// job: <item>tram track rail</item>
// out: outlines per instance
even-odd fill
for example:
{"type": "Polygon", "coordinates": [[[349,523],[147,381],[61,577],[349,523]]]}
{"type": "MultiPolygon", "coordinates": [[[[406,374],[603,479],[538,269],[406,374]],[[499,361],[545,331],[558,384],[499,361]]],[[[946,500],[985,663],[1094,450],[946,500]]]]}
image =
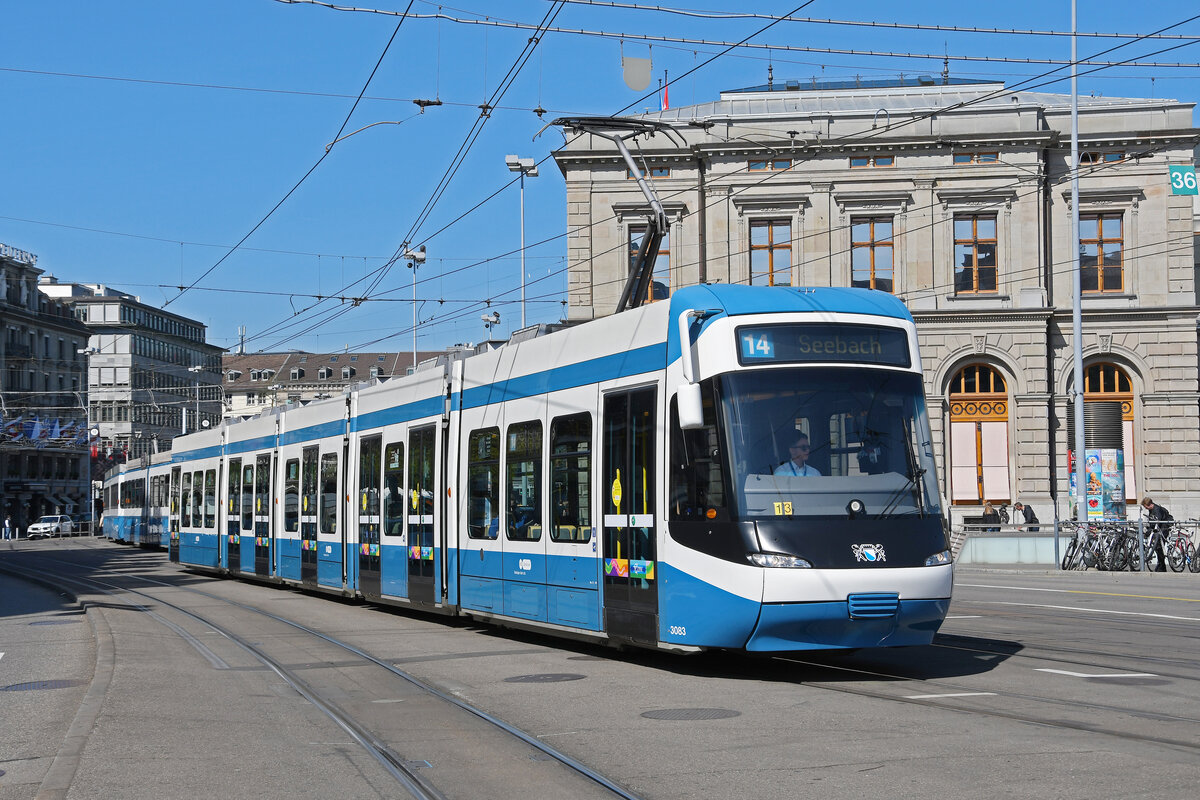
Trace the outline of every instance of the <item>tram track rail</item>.
{"type": "MultiPolygon", "coordinates": [[[[133,594],[160,606],[165,606],[207,628],[235,645],[277,676],[354,740],[357,745],[370,754],[408,795],[419,800],[448,800],[448,796],[370,729],[336,703],[320,696],[320,692],[292,668],[266,652],[265,648],[206,616],[160,596],[112,581],[129,580],[201,596],[271,620],[353,655],[362,661],[380,668],[416,689],[485,723],[493,729],[538,751],[544,760],[551,760],[609,796],[632,800],[641,798],[581,762],[541,741],[534,736],[350,643],[279,615],[205,591],[122,571],[92,570],[90,574],[108,576],[108,580],[58,573],[51,576],[4,564],[0,571],[19,578],[36,581],[77,596],[71,587],[105,595],[149,616],[172,631],[197,650],[216,668],[222,668],[219,657],[193,635],[145,603],[132,600],[122,594],[133,594]]],[[[36,560],[79,570],[80,563],[47,555],[36,560]]],[[[89,604],[85,601],[80,604],[86,609],[89,604]]]]}

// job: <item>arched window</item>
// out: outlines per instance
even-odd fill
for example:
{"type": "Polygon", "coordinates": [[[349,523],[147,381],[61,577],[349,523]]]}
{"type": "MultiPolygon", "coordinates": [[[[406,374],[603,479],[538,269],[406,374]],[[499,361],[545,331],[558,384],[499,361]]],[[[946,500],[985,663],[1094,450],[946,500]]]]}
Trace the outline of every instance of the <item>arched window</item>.
{"type": "Polygon", "coordinates": [[[1009,500],[1008,396],[1006,382],[997,370],[983,363],[965,366],[952,378],[949,388],[950,414],[950,469],[952,502],[959,504],[979,504],[986,500],[1005,502],[1009,500]]]}
{"type": "Polygon", "coordinates": [[[1132,385],[1128,376],[1122,368],[1112,363],[1094,363],[1085,368],[1084,381],[1084,402],[1099,401],[1116,401],[1121,403],[1123,427],[1125,481],[1125,495],[1127,503],[1137,503],[1134,462],[1135,445],[1133,432],[1134,414],[1132,385]]]}

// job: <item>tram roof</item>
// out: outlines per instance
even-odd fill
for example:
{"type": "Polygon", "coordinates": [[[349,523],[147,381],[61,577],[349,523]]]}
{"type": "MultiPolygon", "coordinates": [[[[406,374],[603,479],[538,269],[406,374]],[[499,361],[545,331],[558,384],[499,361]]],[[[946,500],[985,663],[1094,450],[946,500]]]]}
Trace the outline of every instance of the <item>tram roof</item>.
{"type": "Polygon", "coordinates": [[[681,288],[672,294],[673,306],[699,308],[720,307],[730,316],[779,312],[861,314],[911,320],[911,314],[905,305],[890,293],[874,290],[840,287],[758,287],[717,284],[681,288]]]}

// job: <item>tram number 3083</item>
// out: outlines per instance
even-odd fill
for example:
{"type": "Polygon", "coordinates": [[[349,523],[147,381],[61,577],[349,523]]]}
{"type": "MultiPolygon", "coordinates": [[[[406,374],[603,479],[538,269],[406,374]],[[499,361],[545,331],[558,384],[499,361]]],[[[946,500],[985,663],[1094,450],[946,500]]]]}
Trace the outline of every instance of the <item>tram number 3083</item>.
{"type": "Polygon", "coordinates": [[[673,636],[685,636],[687,635],[685,626],[677,626],[673,625],[669,627],[669,634],[673,636]]]}

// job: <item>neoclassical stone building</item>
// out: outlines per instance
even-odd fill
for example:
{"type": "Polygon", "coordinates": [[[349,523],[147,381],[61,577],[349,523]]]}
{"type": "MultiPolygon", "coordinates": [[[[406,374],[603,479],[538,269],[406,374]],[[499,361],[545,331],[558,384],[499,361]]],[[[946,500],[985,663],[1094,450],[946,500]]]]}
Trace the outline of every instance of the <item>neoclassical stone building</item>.
{"type": "MultiPolygon", "coordinates": [[[[1164,99],[1080,98],[1080,242],[1071,242],[1070,96],[1006,90],[1002,84],[920,79],[840,83],[779,83],[722,93],[715,101],[645,115],[645,119],[671,124],[675,134],[640,138],[633,154],[641,158],[672,223],[657,264],[651,299],[702,281],[785,286],[856,285],[892,292],[905,301],[918,322],[944,493],[957,520],[978,515],[982,502],[1030,501],[1043,521],[1067,513],[1069,396],[1073,390],[1071,249],[1081,247],[1085,400],[1119,400],[1123,405],[1127,502],[1150,492],[1179,515],[1200,516],[1200,434],[1195,233],[1192,196],[1173,194],[1169,166],[1191,164],[1200,133],[1192,124],[1194,104],[1164,99]]],[[[554,154],[567,182],[569,320],[582,321],[613,312],[644,228],[648,205],[611,142],[566,130],[566,144],[554,154]]]]}

